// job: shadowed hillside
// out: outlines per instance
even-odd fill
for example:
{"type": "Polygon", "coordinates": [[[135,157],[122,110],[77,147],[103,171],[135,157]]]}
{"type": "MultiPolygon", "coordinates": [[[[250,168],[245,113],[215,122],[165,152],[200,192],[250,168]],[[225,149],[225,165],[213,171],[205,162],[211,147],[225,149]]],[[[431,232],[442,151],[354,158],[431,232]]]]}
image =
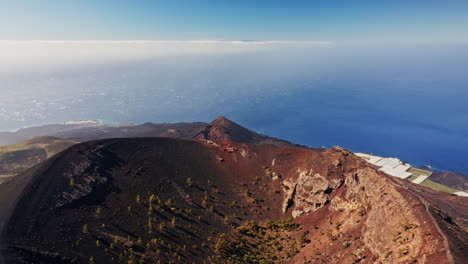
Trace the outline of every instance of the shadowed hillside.
{"type": "Polygon", "coordinates": [[[61,151],[77,143],[76,142],[52,137],[39,137],[17,144],[6,146],[0,146],[0,183],[5,179],[12,177],[47,159],[61,151]]]}
{"type": "Polygon", "coordinates": [[[466,175],[459,173],[448,171],[436,171],[431,175],[430,179],[436,182],[455,189],[463,191],[468,191],[468,175],[466,175]]]}

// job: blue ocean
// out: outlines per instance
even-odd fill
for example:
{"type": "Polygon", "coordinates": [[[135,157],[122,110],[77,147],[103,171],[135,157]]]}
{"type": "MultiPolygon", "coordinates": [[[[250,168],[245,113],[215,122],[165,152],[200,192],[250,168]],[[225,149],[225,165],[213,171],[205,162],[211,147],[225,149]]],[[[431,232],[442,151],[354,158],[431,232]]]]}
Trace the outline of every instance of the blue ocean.
{"type": "Polygon", "coordinates": [[[468,46],[443,44],[439,45],[404,44],[384,47],[374,44],[360,45],[329,45],[307,48],[288,47],[223,54],[173,55],[154,58],[41,69],[31,69],[0,72],[0,131],[13,130],[23,127],[74,120],[101,120],[107,123],[122,123],[210,121],[221,114],[255,131],[313,147],[330,147],[338,145],[353,151],[400,158],[414,166],[429,165],[436,169],[468,173],[468,46]]]}

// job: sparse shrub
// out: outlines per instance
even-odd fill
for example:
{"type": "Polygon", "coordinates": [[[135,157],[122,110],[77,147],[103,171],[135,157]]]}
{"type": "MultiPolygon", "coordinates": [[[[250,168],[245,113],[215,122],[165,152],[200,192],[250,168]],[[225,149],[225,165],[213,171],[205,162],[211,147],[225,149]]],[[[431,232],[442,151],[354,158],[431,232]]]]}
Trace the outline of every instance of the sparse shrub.
{"type": "Polygon", "coordinates": [[[231,222],[228,216],[225,216],[224,221],[224,222],[226,225],[230,225],[231,223],[231,222]]]}
{"type": "Polygon", "coordinates": [[[193,185],[193,182],[191,178],[189,178],[191,177],[187,178],[187,186],[190,187],[193,185]]]}
{"type": "Polygon", "coordinates": [[[306,244],[311,243],[311,240],[307,239],[305,232],[304,234],[302,234],[299,238],[299,243],[302,245],[306,244]]]}
{"type": "Polygon", "coordinates": [[[404,247],[400,248],[398,249],[400,250],[398,250],[401,257],[407,255],[409,252],[408,248],[404,247]]]}
{"type": "Polygon", "coordinates": [[[344,249],[348,248],[351,244],[352,243],[348,241],[344,241],[342,245],[343,250],[344,249]]]}
{"type": "Polygon", "coordinates": [[[74,179],[70,179],[69,184],[69,186],[73,187],[75,184],[75,183],[74,179]]]}
{"type": "Polygon", "coordinates": [[[156,200],[156,196],[153,194],[152,194],[149,199],[149,202],[150,204],[156,200]]]}
{"type": "Polygon", "coordinates": [[[407,231],[414,228],[416,228],[419,226],[416,224],[409,224],[404,226],[404,230],[407,231]]]}
{"type": "Polygon", "coordinates": [[[362,217],[363,216],[366,214],[366,210],[364,206],[360,205],[357,211],[358,215],[362,217]]]}
{"type": "Polygon", "coordinates": [[[99,206],[96,210],[96,214],[99,215],[102,213],[102,208],[100,207],[99,206]]]}
{"type": "Polygon", "coordinates": [[[229,241],[225,238],[226,236],[223,232],[219,237],[216,243],[215,248],[215,252],[220,253],[225,253],[227,249],[229,246],[229,241]]]}

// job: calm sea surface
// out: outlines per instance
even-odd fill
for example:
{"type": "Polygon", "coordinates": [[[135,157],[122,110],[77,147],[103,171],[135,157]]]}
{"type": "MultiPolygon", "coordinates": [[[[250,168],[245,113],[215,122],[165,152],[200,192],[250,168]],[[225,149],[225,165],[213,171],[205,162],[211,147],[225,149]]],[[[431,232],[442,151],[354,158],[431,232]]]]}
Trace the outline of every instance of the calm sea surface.
{"type": "Polygon", "coordinates": [[[468,46],[454,46],[346,47],[333,46],[305,49],[286,48],[275,50],[223,55],[179,56],[106,64],[6,72],[0,72],[0,130],[13,130],[22,127],[75,120],[98,119],[108,123],[126,123],[196,121],[209,121],[221,114],[254,130],[305,145],[330,147],[337,145],[359,152],[398,157],[416,166],[429,165],[439,169],[468,173],[468,46]]]}

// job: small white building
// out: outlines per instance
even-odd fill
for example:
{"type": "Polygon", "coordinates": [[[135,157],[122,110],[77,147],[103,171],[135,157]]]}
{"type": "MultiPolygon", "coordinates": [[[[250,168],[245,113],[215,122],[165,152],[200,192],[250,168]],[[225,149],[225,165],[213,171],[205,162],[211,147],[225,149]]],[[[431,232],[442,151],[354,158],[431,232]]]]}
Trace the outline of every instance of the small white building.
{"type": "Polygon", "coordinates": [[[454,194],[459,196],[468,197],[468,193],[463,191],[458,191],[460,192],[455,192],[454,194]]]}

